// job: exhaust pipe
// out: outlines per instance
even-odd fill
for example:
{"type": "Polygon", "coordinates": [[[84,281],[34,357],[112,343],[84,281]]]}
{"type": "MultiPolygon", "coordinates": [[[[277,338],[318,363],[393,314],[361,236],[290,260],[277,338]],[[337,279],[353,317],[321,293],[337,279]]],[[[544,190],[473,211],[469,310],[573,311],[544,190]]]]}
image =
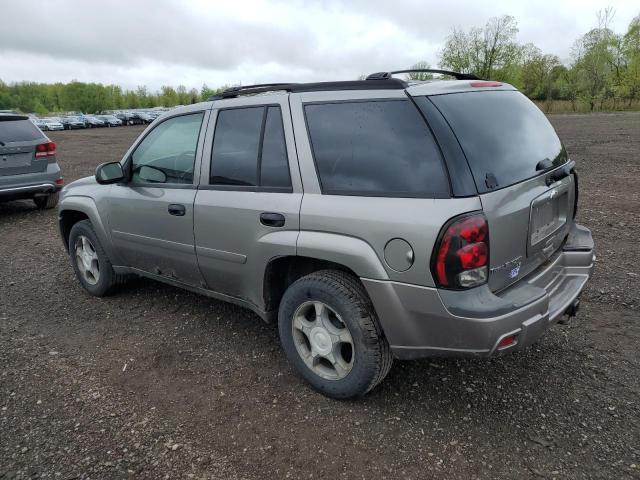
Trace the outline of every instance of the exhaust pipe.
{"type": "Polygon", "coordinates": [[[580,299],[578,298],[574,300],[574,301],[566,310],[564,313],[569,317],[574,317],[577,315],[580,305],[580,299]]]}

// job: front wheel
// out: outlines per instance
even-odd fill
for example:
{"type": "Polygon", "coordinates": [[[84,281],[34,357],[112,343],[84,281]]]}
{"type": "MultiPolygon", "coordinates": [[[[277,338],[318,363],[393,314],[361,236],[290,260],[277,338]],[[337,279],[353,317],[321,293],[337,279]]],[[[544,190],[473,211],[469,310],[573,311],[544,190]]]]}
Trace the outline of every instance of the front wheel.
{"type": "Polygon", "coordinates": [[[100,297],[105,296],[113,292],[118,286],[124,282],[125,277],[116,273],[113,268],[111,262],[103,248],[89,220],[84,220],[77,223],[72,227],[69,238],[69,256],[76,275],[84,289],[92,295],[100,297]]]}
{"type": "Polygon", "coordinates": [[[353,276],[345,272],[334,270],[326,270],[313,273],[299,279],[288,288],[281,301],[278,318],[280,339],[288,359],[304,379],[315,389],[332,398],[345,399],[365,395],[384,379],[393,363],[389,346],[382,332],[374,309],[361,283],[353,276]]]}

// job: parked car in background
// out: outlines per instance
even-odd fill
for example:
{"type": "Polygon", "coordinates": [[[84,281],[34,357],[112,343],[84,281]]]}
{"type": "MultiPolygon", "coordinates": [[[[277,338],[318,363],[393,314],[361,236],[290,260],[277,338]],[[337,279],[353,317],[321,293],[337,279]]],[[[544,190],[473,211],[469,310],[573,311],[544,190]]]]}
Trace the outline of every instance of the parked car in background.
{"type": "Polygon", "coordinates": [[[28,117],[21,115],[0,113],[0,201],[6,201],[20,199],[32,199],[38,208],[53,208],[58,204],[59,191],[64,183],[56,159],[56,146],[28,117]]]}
{"type": "Polygon", "coordinates": [[[144,112],[148,115],[154,120],[160,116],[164,113],[164,111],[154,110],[152,111],[144,112]]]}
{"type": "Polygon", "coordinates": [[[138,119],[140,124],[150,124],[154,119],[153,117],[148,114],[144,112],[134,112],[132,116],[134,119],[138,119]]]}
{"type": "Polygon", "coordinates": [[[84,121],[85,125],[89,128],[104,127],[106,126],[106,123],[102,120],[92,115],[83,115],[79,118],[84,121]]]}
{"type": "Polygon", "coordinates": [[[123,123],[123,125],[130,125],[141,124],[142,122],[139,118],[135,117],[132,113],[124,112],[119,112],[115,114],[116,118],[120,119],[123,123]]]}
{"type": "Polygon", "coordinates": [[[42,130],[47,130],[47,128],[46,124],[43,119],[42,119],[35,117],[30,117],[29,120],[36,126],[42,130]]]}
{"type": "Polygon", "coordinates": [[[113,115],[99,115],[95,117],[104,122],[105,126],[110,127],[116,126],[120,126],[124,123],[119,119],[113,115]]]}
{"type": "Polygon", "coordinates": [[[87,127],[86,123],[78,116],[66,116],[61,119],[61,123],[62,123],[65,130],[78,129],[83,129],[87,127]]]}
{"type": "Polygon", "coordinates": [[[46,130],[53,131],[63,130],[64,128],[63,124],[57,119],[50,118],[46,118],[41,120],[46,124],[46,130]]]}

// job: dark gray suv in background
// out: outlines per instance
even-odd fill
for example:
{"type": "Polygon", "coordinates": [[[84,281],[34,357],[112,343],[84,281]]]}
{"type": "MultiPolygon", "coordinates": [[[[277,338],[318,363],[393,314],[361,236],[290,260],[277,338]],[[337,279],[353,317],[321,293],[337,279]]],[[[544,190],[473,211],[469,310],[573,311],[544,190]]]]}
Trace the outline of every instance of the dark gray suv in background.
{"type": "Polygon", "coordinates": [[[51,141],[25,116],[14,114],[0,113],[0,201],[5,201],[21,199],[32,199],[39,208],[53,208],[58,204],[59,191],[62,187],[63,181],[60,170],[56,160],[56,144],[51,141]]]}
{"type": "Polygon", "coordinates": [[[537,107],[512,86],[449,72],[456,80],[405,82],[387,73],[375,74],[362,81],[265,85],[231,88],[207,102],[179,108],[159,117],[135,142],[120,162],[100,165],[95,175],[66,186],[60,206],[60,229],[78,279],[87,292],[100,297],[111,292],[132,273],[248,307],[267,320],[277,319],[282,345],[291,363],[314,388],[337,399],[366,394],[386,376],[394,357],[404,359],[439,355],[487,357],[527,346],[564,315],[575,315],[579,296],[595,265],[591,232],[574,221],[579,187],[575,166],[549,122],[537,107]]]}

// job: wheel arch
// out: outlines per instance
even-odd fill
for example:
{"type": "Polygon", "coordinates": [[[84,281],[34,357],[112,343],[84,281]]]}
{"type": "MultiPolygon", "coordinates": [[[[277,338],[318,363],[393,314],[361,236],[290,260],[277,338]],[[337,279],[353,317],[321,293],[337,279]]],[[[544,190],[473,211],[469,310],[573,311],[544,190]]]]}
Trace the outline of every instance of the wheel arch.
{"type": "Polygon", "coordinates": [[[59,207],[59,228],[65,248],[68,250],[69,246],[69,237],[72,227],[78,222],[84,220],[89,220],[101,244],[114,265],[120,265],[119,258],[112,246],[106,226],[99,213],[96,204],[92,198],[84,196],[64,196],[59,207]]]}

